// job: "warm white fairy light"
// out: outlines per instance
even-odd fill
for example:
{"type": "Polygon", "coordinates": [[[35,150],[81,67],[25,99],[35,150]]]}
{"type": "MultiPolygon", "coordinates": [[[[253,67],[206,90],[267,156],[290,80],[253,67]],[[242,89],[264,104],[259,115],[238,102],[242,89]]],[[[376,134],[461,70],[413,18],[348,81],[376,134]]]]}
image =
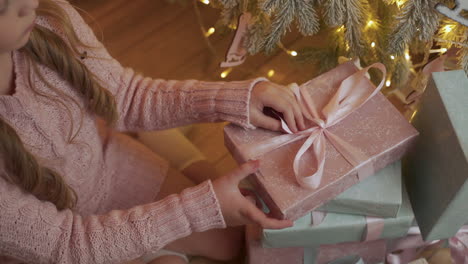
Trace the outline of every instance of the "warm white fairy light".
{"type": "Polygon", "coordinates": [[[371,46],[373,49],[376,45],[376,43],[374,42],[373,43],[372,41],[371,46]]]}
{"type": "Polygon", "coordinates": [[[431,53],[443,53],[447,52],[447,48],[442,48],[440,49],[432,49],[428,52],[431,53]]]}
{"type": "Polygon", "coordinates": [[[393,60],[396,58],[394,57],[396,56],[392,55],[389,57],[393,60]]]}
{"type": "Polygon", "coordinates": [[[212,27],[210,28],[209,28],[207,32],[205,34],[206,37],[208,37],[212,35],[214,32],[215,34],[215,29],[216,28],[212,27]]]}
{"type": "Polygon", "coordinates": [[[396,0],[395,2],[398,8],[399,8],[406,2],[403,0],[396,0]]]}
{"type": "Polygon", "coordinates": [[[289,50],[291,51],[288,51],[288,54],[294,57],[298,55],[299,54],[295,51],[293,50],[289,50]]]}
{"type": "Polygon", "coordinates": [[[391,83],[391,81],[389,80],[386,81],[386,86],[389,87],[390,87],[391,83]]]}
{"type": "Polygon", "coordinates": [[[274,76],[275,72],[273,69],[270,69],[267,74],[268,77],[270,78],[274,76]]]}
{"type": "Polygon", "coordinates": [[[201,3],[208,5],[210,4],[210,1],[208,0],[200,0],[201,3]]]}
{"type": "Polygon", "coordinates": [[[405,52],[405,57],[407,61],[408,59],[408,62],[411,58],[408,52],[405,52]]]}
{"type": "Polygon", "coordinates": [[[367,24],[368,27],[370,27],[374,25],[376,23],[372,20],[369,20],[367,24]]]}
{"type": "Polygon", "coordinates": [[[336,32],[340,32],[344,30],[344,25],[341,26],[341,27],[336,30],[336,32]]]}
{"type": "Polygon", "coordinates": [[[220,77],[224,79],[225,78],[229,75],[232,70],[232,68],[228,68],[227,70],[223,71],[220,75],[220,77]]]}
{"type": "Polygon", "coordinates": [[[447,33],[451,32],[454,26],[455,25],[445,25],[443,28],[444,32],[447,33]]]}

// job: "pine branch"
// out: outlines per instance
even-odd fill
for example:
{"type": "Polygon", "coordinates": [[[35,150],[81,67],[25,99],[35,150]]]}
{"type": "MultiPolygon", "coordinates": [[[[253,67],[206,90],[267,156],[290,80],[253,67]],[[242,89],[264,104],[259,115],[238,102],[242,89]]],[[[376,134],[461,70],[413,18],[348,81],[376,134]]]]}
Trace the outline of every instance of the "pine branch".
{"type": "Polygon", "coordinates": [[[420,6],[416,5],[416,7],[420,8],[420,22],[419,24],[420,32],[419,39],[425,41],[431,41],[435,33],[438,28],[440,20],[440,14],[435,10],[435,6],[438,2],[434,0],[422,0],[424,1],[418,0],[420,1],[414,1],[419,4],[420,2],[420,6]]]}
{"type": "Polygon", "coordinates": [[[298,3],[297,10],[297,18],[298,22],[299,30],[302,34],[306,36],[313,35],[318,32],[319,28],[319,24],[318,17],[315,11],[312,1],[306,1],[302,0],[297,2],[298,3]]]}
{"type": "Polygon", "coordinates": [[[217,0],[225,7],[223,8],[231,9],[239,5],[240,4],[239,0],[217,0]]]}
{"type": "Polygon", "coordinates": [[[419,35],[419,40],[428,41],[432,40],[434,34],[439,24],[439,14],[435,11],[434,6],[436,2],[433,0],[412,0],[405,2],[402,13],[397,18],[397,25],[394,30],[392,36],[394,36],[390,39],[389,48],[390,52],[399,55],[403,54],[407,44],[411,41],[414,36],[419,35]]]}
{"type": "MultiPolygon", "coordinates": [[[[464,70],[467,75],[468,75],[468,48],[463,48],[459,50],[458,55],[458,61],[460,68],[464,70]]],[[[467,43],[468,45],[468,42],[467,43]]]]}
{"type": "Polygon", "coordinates": [[[248,33],[248,37],[246,39],[247,43],[246,44],[248,51],[252,55],[257,53],[264,49],[265,45],[265,41],[268,29],[269,24],[267,19],[265,16],[261,15],[257,17],[257,18],[249,27],[248,33]]]}
{"type": "Polygon", "coordinates": [[[278,9],[280,6],[280,1],[282,0],[263,0],[259,2],[259,9],[263,10],[266,14],[270,15],[273,11],[278,9]]]}
{"type": "Polygon", "coordinates": [[[324,15],[324,19],[327,25],[334,27],[343,25],[345,22],[346,7],[345,2],[347,0],[328,0],[323,4],[325,10],[324,15]]]}
{"type": "Polygon", "coordinates": [[[265,51],[270,54],[276,47],[280,40],[284,35],[289,28],[293,20],[297,9],[296,0],[281,0],[281,6],[276,14],[276,16],[273,21],[271,26],[271,30],[270,34],[266,37],[265,44],[265,51]]]}
{"type": "Polygon", "coordinates": [[[361,35],[362,37],[362,31],[366,22],[366,15],[369,11],[367,0],[346,0],[345,4],[346,8],[346,14],[345,25],[346,29],[345,33],[345,37],[347,40],[351,50],[353,54],[359,55],[362,53],[363,45],[361,35]]]}
{"type": "Polygon", "coordinates": [[[395,58],[396,64],[395,62],[395,67],[393,73],[391,77],[393,86],[399,89],[403,87],[403,85],[407,83],[409,76],[410,69],[409,68],[409,64],[407,60],[406,60],[404,56],[400,56],[395,58]]]}

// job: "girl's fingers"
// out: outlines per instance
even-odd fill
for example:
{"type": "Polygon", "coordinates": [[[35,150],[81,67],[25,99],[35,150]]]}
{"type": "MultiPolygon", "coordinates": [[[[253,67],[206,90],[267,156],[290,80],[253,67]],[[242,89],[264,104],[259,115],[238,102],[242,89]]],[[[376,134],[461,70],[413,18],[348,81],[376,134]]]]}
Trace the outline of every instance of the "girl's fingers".
{"type": "Polygon", "coordinates": [[[280,220],[272,218],[267,217],[263,212],[254,206],[252,204],[248,203],[249,206],[246,206],[246,208],[242,213],[243,216],[247,218],[248,221],[255,223],[267,229],[281,229],[285,228],[290,227],[293,225],[292,221],[288,220],[280,220]]]}
{"type": "Polygon", "coordinates": [[[263,128],[274,131],[280,131],[281,129],[281,122],[278,120],[271,117],[265,115],[259,111],[252,111],[251,116],[252,114],[251,118],[256,121],[256,125],[263,128]]]}
{"type": "Polygon", "coordinates": [[[271,107],[275,110],[282,113],[285,119],[285,120],[289,127],[293,132],[298,132],[297,128],[294,115],[293,108],[291,104],[287,99],[282,98],[274,101],[269,101],[265,103],[265,106],[271,107]]]}

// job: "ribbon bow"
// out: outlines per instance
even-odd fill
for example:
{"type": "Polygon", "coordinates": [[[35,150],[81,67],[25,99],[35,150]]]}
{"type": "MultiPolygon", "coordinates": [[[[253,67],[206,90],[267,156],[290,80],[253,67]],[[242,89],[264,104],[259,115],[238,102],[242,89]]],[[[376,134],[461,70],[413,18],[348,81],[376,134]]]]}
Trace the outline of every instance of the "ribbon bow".
{"type": "Polygon", "coordinates": [[[365,103],[380,91],[383,88],[386,72],[385,66],[379,62],[356,72],[342,81],[338,90],[321,112],[323,119],[319,114],[319,112],[313,101],[309,90],[308,83],[300,86],[292,83],[291,87],[301,108],[305,118],[315,125],[303,131],[294,134],[289,128],[285,122],[281,119],[282,127],[288,133],[286,134],[274,137],[255,144],[247,145],[243,147],[248,158],[253,158],[269,152],[273,150],[302,139],[307,138],[294,158],[293,167],[296,179],[301,186],[312,189],[315,189],[319,187],[324,172],[326,139],[331,142],[336,149],[343,155],[345,159],[357,169],[359,179],[361,180],[374,173],[374,169],[371,163],[365,155],[359,150],[336,135],[330,132],[329,128],[337,124],[365,103]],[[299,166],[301,158],[307,150],[312,147],[318,164],[316,172],[309,176],[299,177],[299,166]],[[370,68],[376,68],[383,72],[383,76],[382,80],[378,86],[372,90],[369,89],[369,81],[365,76],[370,68]]]}

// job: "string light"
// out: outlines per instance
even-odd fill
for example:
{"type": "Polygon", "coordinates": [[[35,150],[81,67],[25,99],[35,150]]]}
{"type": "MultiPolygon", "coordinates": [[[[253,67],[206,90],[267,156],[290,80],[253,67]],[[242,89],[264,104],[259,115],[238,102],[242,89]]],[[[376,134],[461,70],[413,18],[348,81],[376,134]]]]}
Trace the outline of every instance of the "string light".
{"type": "Polygon", "coordinates": [[[291,50],[287,52],[288,54],[294,57],[298,55],[298,53],[296,51],[292,50],[291,50]]]}
{"type": "Polygon", "coordinates": [[[275,72],[272,68],[271,70],[268,71],[267,76],[270,78],[274,76],[275,72]]]}
{"type": "Polygon", "coordinates": [[[408,59],[408,62],[411,58],[408,52],[405,52],[405,57],[407,61],[408,59]]]}
{"type": "Polygon", "coordinates": [[[376,45],[376,43],[374,42],[373,43],[372,41],[371,46],[373,49],[376,45]]]}
{"type": "Polygon", "coordinates": [[[393,60],[396,58],[394,57],[396,56],[392,55],[389,57],[393,60]]]}
{"type": "Polygon", "coordinates": [[[341,26],[341,27],[336,30],[337,33],[338,31],[338,33],[344,30],[344,25],[341,26]]]}
{"type": "Polygon", "coordinates": [[[372,27],[370,26],[374,25],[375,22],[373,20],[369,20],[367,24],[368,27],[372,27]]]}
{"type": "Polygon", "coordinates": [[[228,68],[227,70],[223,71],[220,75],[220,77],[224,79],[225,78],[229,75],[232,70],[232,68],[228,68]]]}
{"type": "Polygon", "coordinates": [[[431,53],[440,53],[438,52],[443,53],[447,52],[447,49],[446,48],[442,48],[440,49],[432,49],[428,52],[431,53]]]}
{"type": "Polygon", "coordinates": [[[403,0],[396,0],[395,2],[398,8],[399,8],[406,2],[403,0]]]}
{"type": "Polygon", "coordinates": [[[201,3],[208,5],[210,4],[210,1],[208,0],[200,0],[201,3]]]}
{"type": "Polygon", "coordinates": [[[386,87],[390,87],[391,83],[390,79],[389,81],[388,79],[386,82],[386,87]]]}
{"type": "Polygon", "coordinates": [[[209,28],[207,32],[205,34],[206,37],[208,37],[212,35],[214,32],[215,34],[215,29],[216,28],[212,27],[210,28],[209,28]]]}
{"type": "Polygon", "coordinates": [[[454,26],[452,25],[445,25],[443,28],[445,32],[446,33],[447,33],[451,32],[454,26]]]}

